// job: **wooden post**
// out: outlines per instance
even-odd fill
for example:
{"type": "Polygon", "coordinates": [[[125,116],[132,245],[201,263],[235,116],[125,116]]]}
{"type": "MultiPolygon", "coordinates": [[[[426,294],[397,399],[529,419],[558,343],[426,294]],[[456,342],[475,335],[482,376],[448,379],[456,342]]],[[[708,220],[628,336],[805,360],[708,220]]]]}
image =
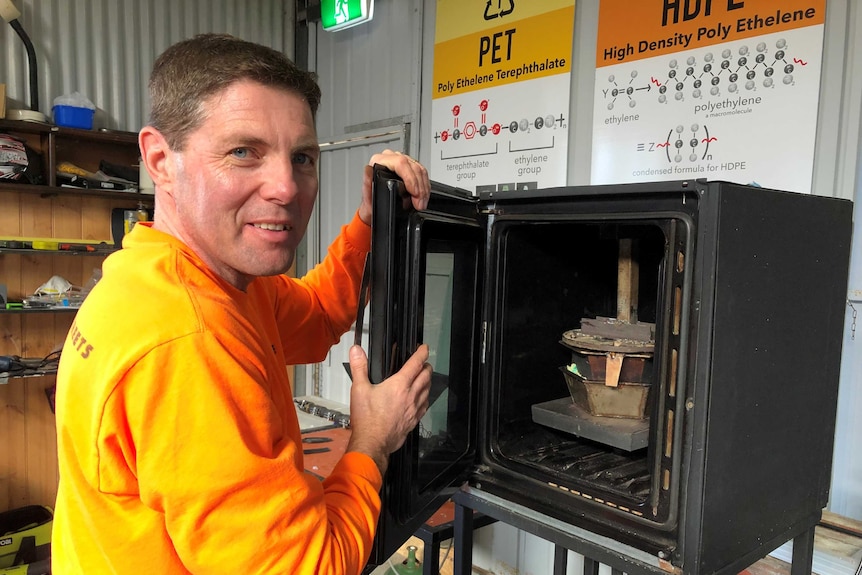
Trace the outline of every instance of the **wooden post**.
{"type": "Polygon", "coordinates": [[[633,241],[629,239],[620,239],[619,244],[618,270],[617,311],[617,319],[632,324],[637,323],[639,267],[637,262],[633,257],[633,241]]]}

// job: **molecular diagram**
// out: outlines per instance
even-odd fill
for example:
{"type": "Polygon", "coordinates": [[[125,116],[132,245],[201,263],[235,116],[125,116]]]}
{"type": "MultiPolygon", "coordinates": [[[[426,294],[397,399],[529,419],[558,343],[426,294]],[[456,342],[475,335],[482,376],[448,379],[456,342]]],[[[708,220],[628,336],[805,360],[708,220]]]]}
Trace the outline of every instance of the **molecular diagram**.
{"type": "Polygon", "coordinates": [[[754,91],[759,88],[772,89],[779,85],[791,86],[795,84],[795,69],[808,65],[806,61],[796,58],[787,59],[787,43],[783,38],[776,41],[774,53],[770,55],[767,44],[762,41],[755,46],[753,55],[747,45],[740,46],[735,56],[730,48],[722,49],[718,61],[712,51],[704,54],[700,63],[695,56],[688,56],[683,67],[676,58],[669,61],[667,70],[663,78],[651,77],[647,84],[637,85],[638,71],[632,70],[627,86],[619,86],[615,75],[610,75],[607,80],[614,87],[603,90],[604,98],[611,98],[607,105],[607,110],[613,110],[621,98],[631,109],[637,106],[636,95],[641,92],[652,95],[655,91],[658,104],[664,104],[672,101],[683,102],[687,95],[696,99],[702,98],[707,91],[710,96],[720,96],[723,88],[732,95],[742,90],[754,91]],[[783,74],[778,82],[778,74],[783,74]]]}
{"type": "Polygon", "coordinates": [[[717,141],[714,136],[710,136],[709,131],[706,127],[695,123],[690,126],[690,132],[686,141],[685,126],[679,125],[670,131],[664,142],[656,144],[656,148],[664,148],[668,162],[679,163],[684,159],[684,155],[688,150],[688,158],[690,162],[711,158],[709,154],[710,143],[717,141]],[[676,132],[676,139],[672,139],[676,132]]]}
{"type": "Polygon", "coordinates": [[[478,123],[472,120],[465,122],[461,127],[461,118],[462,110],[460,105],[454,105],[451,111],[453,123],[452,128],[435,133],[435,142],[441,141],[446,142],[450,140],[456,141],[463,138],[469,140],[477,136],[498,135],[505,131],[513,135],[519,132],[528,133],[532,131],[558,127],[562,128],[566,127],[566,118],[562,115],[548,114],[544,116],[538,116],[533,119],[523,118],[511,121],[507,124],[495,123],[489,126],[487,122],[487,113],[489,106],[488,100],[482,100],[478,106],[480,113],[480,119],[478,123]]]}

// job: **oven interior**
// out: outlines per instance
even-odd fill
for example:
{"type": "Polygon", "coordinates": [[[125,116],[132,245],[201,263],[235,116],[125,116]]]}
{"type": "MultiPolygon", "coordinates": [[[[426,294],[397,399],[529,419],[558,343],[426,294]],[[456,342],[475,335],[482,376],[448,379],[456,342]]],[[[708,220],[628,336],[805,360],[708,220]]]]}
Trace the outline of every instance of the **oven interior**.
{"type": "Polygon", "coordinates": [[[839,371],[852,206],[842,201],[713,182],[697,196],[655,193],[652,187],[626,197],[592,193],[512,201],[481,205],[476,226],[467,217],[431,210],[410,215],[412,223],[401,226],[396,261],[408,271],[397,284],[395,308],[405,310],[403,330],[409,350],[419,341],[430,344],[434,370],[430,407],[398,471],[410,481],[394,508],[414,512],[429,507],[434,495],[468,477],[470,486],[544,514],[708,573],[740,568],[813,526],[827,501],[839,371]],[[581,369],[588,350],[571,344],[566,336],[604,320],[626,320],[628,324],[650,324],[651,351],[621,353],[645,356],[637,381],[608,354],[603,375],[581,369]],[[602,389],[625,383],[645,384],[649,388],[637,418],[567,412],[584,398],[574,393],[569,371],[602,389]],[[618,379],[607,376],[618,365],[618,379]]]}
{"type": "Polygon", "coordinates": [[[675,407],[679,333],[687,248],[674,219],[622,219],[608,220],[507,222],[500,226],[494,305],[496,349],[491,387],[490,445],[492,461],[569,493],[658,523],[667,519],[671,503],[673,415],[675,407]],[[563,334],[578,333],[597,317],[611,324],[611,333],[602,335],[598,351],[567,345],[563,334]],[[628,350],[627,326],[648,326],[653,341],[628,350]],[[623,358],[619,377],[603,377],[597,366],[612,372],[610,353],[623,358]],[[587,378],[569,378],[563,371],[572,364],[583,374],[594,368],[587,378]],[[642,371],[626,374],[629,363],[635,361],[642,371]],[[608,345],[631,353],[607,352],[608,345]],[[638,379],[639,386],[625,380],[638,379]]]}

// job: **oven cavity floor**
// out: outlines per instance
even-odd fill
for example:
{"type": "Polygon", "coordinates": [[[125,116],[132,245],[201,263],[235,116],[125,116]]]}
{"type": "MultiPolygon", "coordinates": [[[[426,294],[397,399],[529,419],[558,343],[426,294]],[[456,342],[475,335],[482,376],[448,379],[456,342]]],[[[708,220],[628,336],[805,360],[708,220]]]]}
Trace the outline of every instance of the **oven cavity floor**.
{"type": "Polygon", "coordinates": [[[651,478],[647,463],[646,450],[630,452],[610,448],[595,442],[571,438],[563,434],[547,432],[529,434],[511,438],[507,441],[500,440],[501,449],[509,459],[525,464],[553,478],[557,482],[571,488],[578,488],[606,498],[617,497],[629,504],[643,504],[650,494],[651,478]]]}

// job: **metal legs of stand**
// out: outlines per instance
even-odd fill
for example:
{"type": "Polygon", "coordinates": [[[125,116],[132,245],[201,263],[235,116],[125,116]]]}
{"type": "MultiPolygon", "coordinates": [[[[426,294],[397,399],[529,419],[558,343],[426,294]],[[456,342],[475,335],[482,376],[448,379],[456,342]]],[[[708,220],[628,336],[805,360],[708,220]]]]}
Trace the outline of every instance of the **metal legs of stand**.
{"type": "Polygon", "coordinates": [[[454,564],[453,575],[470,575],[472,571],[473,526],[473,510],[456,503],[455,505],[454,528],[454,564]]]}
{"type": "Polygon", "coordinates": [[[793,539],[792,561],[791,566],[790,575],[810,575],[812,572],[815,528],[812,526],[809,530],[801,534],[793,539]]]}
{"type": "MultiPolygon", "coordinates": [[[[559,545],[555,545],[554,550],[554,558],[553,575],[565,575],[567,569],[568,549],[559,545]]],[[[600,562],[584,557],[583,571],[584,575],[598,575],[600,562]]],[[[612,568],[612,575],[623,575],[622,571],[612,568]]]]}
{"type": "Polygon", "coordinates": [[[454,510],[454,517],[449,521],[424,525],[417,530],[415,535],[423,541],[424,547],[422,570],[422,575],[439,575],[440,569],[440,552],[441,542],[449,539],[453,540],[454,553],[455,573],[461,572],[470,575],[472,568],[472,541],[473,529],[478,529],[497,520],[464,507],[455,505],[454,510]],[[460,572],[458,565],[462,565],[460,572]]]}
{"type": "Polygon", "coordinates": [[[555,545],[554,554],[553,575],[565,575],[567,566],[567,560],[568,550],[559,545],[555,545]]]}
{"type": "Polygon", "coordinates": [[[425,543],[423,554],[422,575],[439,575],[440,540],[435,540],[430,543],[426,542],[425,543]]]}
{"type": "MultiPolygon", "coordinates": [[[[570,542],[572,550],[584,557],[584,575],[598,575],[600,565],[604,563],[610,566],[612,575],[622,575],[626,573],[636,575],[648,575],[664,572],[659,568],[620,555],[614,550],[603,547],[572,537],[568,539],[559,537],[560,533],[552,530],[530,529],[531,523],[507,509],[490,505],[482,501],[456,495],[453,499],[454,503],[454,575],[471,575],[472,569],[473,529],[497,520],[502,521],[554,542],[555,548],[553,570],[553,575],[565,575],[567,566],[567,554],[569,548],[560,543],[570,542]],[[474,524],[474,508],[465,506],[461,501],[466,501],[468,505],[474,505],[482,520],[481,525],[474,524]]],[[[790,575],[810,575],[813,562],[815,526],[811,527],[794,538],[790,575]]]]}

